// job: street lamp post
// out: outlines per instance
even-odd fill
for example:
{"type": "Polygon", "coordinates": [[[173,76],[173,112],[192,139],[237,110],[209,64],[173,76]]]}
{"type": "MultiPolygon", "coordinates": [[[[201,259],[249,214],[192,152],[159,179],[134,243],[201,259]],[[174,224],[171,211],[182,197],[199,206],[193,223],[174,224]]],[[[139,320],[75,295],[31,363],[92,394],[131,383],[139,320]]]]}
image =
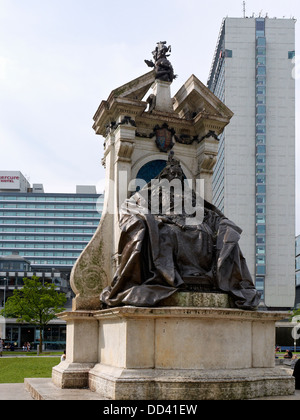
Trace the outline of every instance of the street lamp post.
{"type": "Polygon", "coordinates": [[[5,313],[6,297],[6,290],[8,286],[8,279],[6,278],[2,279],[4,280],[4,299],[3,303],[4,313],[4,324],[2,330],[2,339],[6,339],[6,335],[5,318],[5,313]]]}

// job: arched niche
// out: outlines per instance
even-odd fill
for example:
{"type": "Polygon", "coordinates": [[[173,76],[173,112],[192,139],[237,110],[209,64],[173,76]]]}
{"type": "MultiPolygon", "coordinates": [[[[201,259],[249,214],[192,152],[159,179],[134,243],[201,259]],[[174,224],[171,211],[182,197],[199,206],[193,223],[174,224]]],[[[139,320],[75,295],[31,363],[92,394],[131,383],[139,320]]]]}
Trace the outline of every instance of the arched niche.
{"type": "MultiPolygon", "coordinates": [[[[158,175],[165,167],[167,162],[168,156],[166,155],[159,154],[157,155],[151,155],[138,160],[132,167],[132,179],[140,179],[144,180],[148,183],[158,175]]],[[[181,165],[186,178],[188,179],[192,179],[194,178],[191,172],[181,160],[181,165]]]]}

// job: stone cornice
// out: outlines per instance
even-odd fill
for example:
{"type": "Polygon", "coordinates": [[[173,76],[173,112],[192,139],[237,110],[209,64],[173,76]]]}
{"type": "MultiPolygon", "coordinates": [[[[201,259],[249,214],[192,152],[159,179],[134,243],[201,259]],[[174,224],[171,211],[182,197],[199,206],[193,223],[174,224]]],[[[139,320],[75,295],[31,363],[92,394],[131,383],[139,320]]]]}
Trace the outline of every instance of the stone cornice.
{"type": "Polygon", "coordinates": [[[236,309],[216,308],[177,307],[159,307],[149,308],[131,307],[127,306],[95,311],[83,311],[65,312],[57,315],[60,319],[67,320],[71,320],[93,318],[97,320],[105,319],[138,318],[197,318],[230,319],[248,321],[258,321],[269,322],[279,321],[287,317],[287,312],[274,312],[252,311],[248,311],[236,309]]]}

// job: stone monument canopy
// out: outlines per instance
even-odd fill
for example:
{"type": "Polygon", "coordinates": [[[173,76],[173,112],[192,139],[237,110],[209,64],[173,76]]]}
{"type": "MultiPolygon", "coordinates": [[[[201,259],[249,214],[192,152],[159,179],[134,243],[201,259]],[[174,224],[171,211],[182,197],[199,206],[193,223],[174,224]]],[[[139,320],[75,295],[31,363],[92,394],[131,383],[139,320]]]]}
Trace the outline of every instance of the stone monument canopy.
{"type": "Polygon", "coordinates": [[[213,130],[219,136],[234,114],[229,108],[225,105],[193,74],[178,91],[172,99],[170,89],[166,90],[166,86],[172,83],[155,79],[155,72],[151,71],[113,90],[106,101],[102,101],[94,117],[95,122],[93,126],[96,133],[106,137],[106,127],[113,122],[116,122],[118,115],[129,116],[134,119],[137,117],[158,115],[164,111],[169,112],[168,117],[174,119],[179,119],[181,123],[188,122],[192,123],[198,126],[197,133],[204,135],[213,130]],[[152,87],[153,93],[147,100],[143,100],[152,87]],[[147,106],[152,103],[147,110],[147,106]]]}
{"type": "Polygon", "coordinates": [[[242,230],[212,204],[212,178],[218,152],[218,138],[234,114],[193,74],[173,97],[171,93],[171,84],[177,77],[168,58],[172,47],[165,41],[159,41],[152,53],[153,60],[145,60],[151,71],[111,91],[107,99],[102,101],[94,117],[94,131],[104,137],[105,196],[100,223],[93,237],[76,262],[71,273],[70,282],[74,295],[71,313],[60,314],[67,324],[66,359],[53,369],[52,378],[54,384],[61,388],[89,388],[108,400],[166,400],[247,399],[272,395],[293,395],[295,386],[293,377],[283,370],[275,368],[274,354],[275,342],[275,324],[284,314],[256,311],[260,298],[239,245],[242,230]]]}

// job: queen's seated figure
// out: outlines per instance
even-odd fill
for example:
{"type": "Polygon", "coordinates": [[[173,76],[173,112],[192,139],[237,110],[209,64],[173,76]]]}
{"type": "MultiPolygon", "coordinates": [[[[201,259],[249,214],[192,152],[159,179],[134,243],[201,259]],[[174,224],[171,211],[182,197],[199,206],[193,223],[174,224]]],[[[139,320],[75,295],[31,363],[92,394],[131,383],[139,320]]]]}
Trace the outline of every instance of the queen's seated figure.
{"type": "Polygon", "coordinates": [[[225,292],[231,296],[235,307],[250,310],[257,308],[260,300],[260,296],[254,285],[244,257],[238,244],[242,230],[226,217],[214,206],[201,198],[195,188],[191,190],[179,162],[171,152],[165,169],[151,182],[130,198],[122,205],[120,216],[119,264],[111,285],[104,290],[100,297],[104,307],[127,305],[141,307],[151,307],[157,305],[177,291],[199,290],[211,292],[225,292]]]}

